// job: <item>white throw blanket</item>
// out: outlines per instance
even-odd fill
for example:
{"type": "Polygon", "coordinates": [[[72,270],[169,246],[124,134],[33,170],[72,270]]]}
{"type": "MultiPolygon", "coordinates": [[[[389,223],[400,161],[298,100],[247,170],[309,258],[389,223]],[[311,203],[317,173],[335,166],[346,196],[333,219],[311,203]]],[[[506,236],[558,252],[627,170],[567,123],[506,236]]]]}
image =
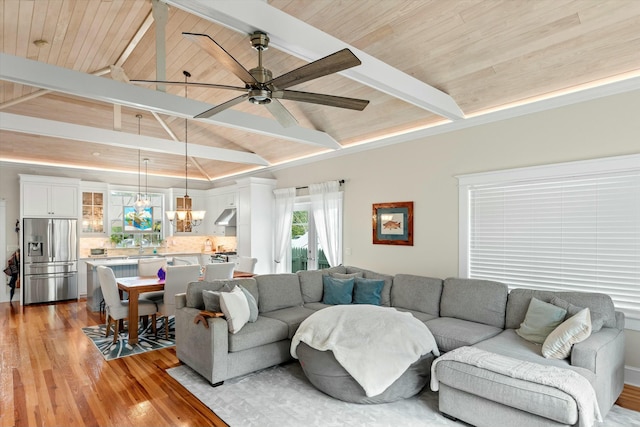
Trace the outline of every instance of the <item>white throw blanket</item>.
{"type": "Polygon", "coordinates": [[[431,368],[431,389],[437,392],[439,388],[439,383],[436,374],[436,367],[439,362],[446,360],[456,361],[488,370],[496,373],[523,380],[556,388],[572,396],[577,403],[579,423],[579,427],[592,427],[596,421],[602,421],[601,415],[593,387],[586,378],[574,371],[554,366],[550,366],[516,359],[493,353],[473,347],[460,347],[443,355],[434,361],[431,368]]]}
{"type": "Polygon", "coordinates": [[[364,305],[337,305],[317,311],[302,322],[292,340],[291,355],[297,359],[296,349],[299,343],[303,342],[315,349],[322,351],[331,350],[335,358],[344,368],[363,388],[368,397],[379,395],[404,373],[408,367],[430,351],[436,356],[440,354],[433,336],[427,327],[410,313],[397,311],[393,308],[362,304],[364,305]]]}

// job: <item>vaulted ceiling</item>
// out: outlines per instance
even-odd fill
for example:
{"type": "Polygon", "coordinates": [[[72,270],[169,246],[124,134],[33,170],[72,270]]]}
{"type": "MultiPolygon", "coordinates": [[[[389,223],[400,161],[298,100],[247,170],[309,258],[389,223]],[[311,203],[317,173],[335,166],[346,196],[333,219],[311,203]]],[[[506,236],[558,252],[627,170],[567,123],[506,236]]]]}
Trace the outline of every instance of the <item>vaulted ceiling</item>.
{"type": "Polygon", "coordinates": [[[138,154],[147,159],[150,174],[184,177],[185,142],[188,138],[189,177],[205,182],[379,140],[392,135],[480,115],[491,110],[577,88],[640,75],[640,1],[632,0],[462,0],[358,0],[273,0],[267,1],[189,0],[0,0],[1,39],[0,74],[0,161],[96,168],[111,171],[138,171],[138,154]],[[189,81],[241,86],[239,79],[208,53],[184,37],[181,32],[207,33],[248,70],[258,65],[258,55],[249,42],[249,33],[263,30],[271,38],[269,49],[263,52],[263,65],[278,76],[348,46],[363,65],[291,87],[295,90],[370,100],[363,112],[289,100],[280,101],[298,121],[298,126],[283,128],[264,106],[243,102],[210,118],[193,119],[198,114],[239,95],[235,91],[190,86],[168,85],[160,92],[152,85],[133,85],[128,79],[184,81],[183,70],[191,73],[189,81]]]}

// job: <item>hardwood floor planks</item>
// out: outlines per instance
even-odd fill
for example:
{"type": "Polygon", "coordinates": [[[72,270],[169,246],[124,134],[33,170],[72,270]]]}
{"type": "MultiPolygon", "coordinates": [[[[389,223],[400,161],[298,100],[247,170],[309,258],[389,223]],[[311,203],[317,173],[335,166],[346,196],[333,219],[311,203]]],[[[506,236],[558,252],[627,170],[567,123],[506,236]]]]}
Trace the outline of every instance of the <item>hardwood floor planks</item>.
{"type": "Polygon", "coordinates": [[[206,426],[221,427],[227,425],[164,371],[180,364],[173,348],[160,350],[107,362],[81,330],[82,327],[104,323],[99,314],[87,311],[85,301],[35,305],[21,308],[15,300],[12,304],[0,302],[0,426],[64,425],[69,426],[206,426]]]}
{"type": "MultiPolygon", "coordinates": [[[[166,369],[179,365],[174,348],[164,349],[106,362],[82,331],[81,327],[104,323],[99,314],[87,311],[85,301],[36,305],[22,308],[16,303],[0,303],[0,426],[30,426],[51,425],[80,426],[206,426],[221,427],[227,425],[196,398],[166,373],[166,369]]],[[[640,388],[627,385],[617,403],[621,406],[638,411],[640,407],[640,388]]]]}

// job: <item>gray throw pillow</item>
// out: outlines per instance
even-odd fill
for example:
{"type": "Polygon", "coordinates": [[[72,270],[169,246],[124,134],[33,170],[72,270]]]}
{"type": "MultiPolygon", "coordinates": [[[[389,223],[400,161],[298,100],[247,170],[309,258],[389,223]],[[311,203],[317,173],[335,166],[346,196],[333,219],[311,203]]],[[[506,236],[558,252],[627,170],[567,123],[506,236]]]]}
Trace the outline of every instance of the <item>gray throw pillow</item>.
{"type": "MultiPolygon", "coordinates": [[[[567,312],[565,320],[572,317],[586,307],[577,306],[557,297],[553,297],[550,302],[552,304],[562,308],[566,310],[567,312]]],[[[591,333],[597,332],[603,327],[604,321],[604,316],[600,313],[596,311],[590,310],[591,328],[591,333]]]]}
{"type": "Polygon", "coordinates": [[[246,289],[243,286],[239,285],[238,286],[245,295],[249,306],[250,313],[249,318],[249,322],[253,323],[257,320],[258,316],[258,308],[257,303],[253,295],[246,289]]]}
{"type": "Polygon", "coordinates": [[[222,312],[220,304],[220,291],[203,290],[202,293],[205,309],[206,311],[215,312],[222,312]]]}
{"type": "Polygon", "coordinates": [[[541,301],[536,298],[532,298],[524,320],[515,332],[520,336],[526,340],[534,343],[543,344],[548,335],[559,325],[563,322],[566,314],[566,310],[557,306],[541,301]]]}

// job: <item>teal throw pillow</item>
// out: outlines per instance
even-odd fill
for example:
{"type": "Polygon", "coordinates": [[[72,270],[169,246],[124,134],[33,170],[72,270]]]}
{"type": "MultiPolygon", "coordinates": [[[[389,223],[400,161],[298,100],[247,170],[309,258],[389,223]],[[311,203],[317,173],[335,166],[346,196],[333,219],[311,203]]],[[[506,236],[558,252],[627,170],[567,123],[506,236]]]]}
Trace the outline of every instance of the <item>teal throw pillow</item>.
{"type": "Polygon", "coordinates": [[[381,293],[384,286],[384,280],[368,279],[356,277],[355,282],[353,302],[355,304],[365,304],[380,305],[381,301],[381,293]]]}
{"type": "Polygon", "coordinates": [[[329,276],[323,276],[323,288],[324,292],[323,299],[324,304],[338,305],[339,304],[350,304],[352,301],[352,297],[354,285],[354,278],[344,279],[340,279],[329,276]]]}
{"type": "Polygon", "coordinates": [[[517,334],[526,340],[534,343],[543,344],[548,335],[558,326],[563,322],[567,311],[560,307],[532,298],[523,322],[521,323],[520,328],[515,331],[517,334]]]}

